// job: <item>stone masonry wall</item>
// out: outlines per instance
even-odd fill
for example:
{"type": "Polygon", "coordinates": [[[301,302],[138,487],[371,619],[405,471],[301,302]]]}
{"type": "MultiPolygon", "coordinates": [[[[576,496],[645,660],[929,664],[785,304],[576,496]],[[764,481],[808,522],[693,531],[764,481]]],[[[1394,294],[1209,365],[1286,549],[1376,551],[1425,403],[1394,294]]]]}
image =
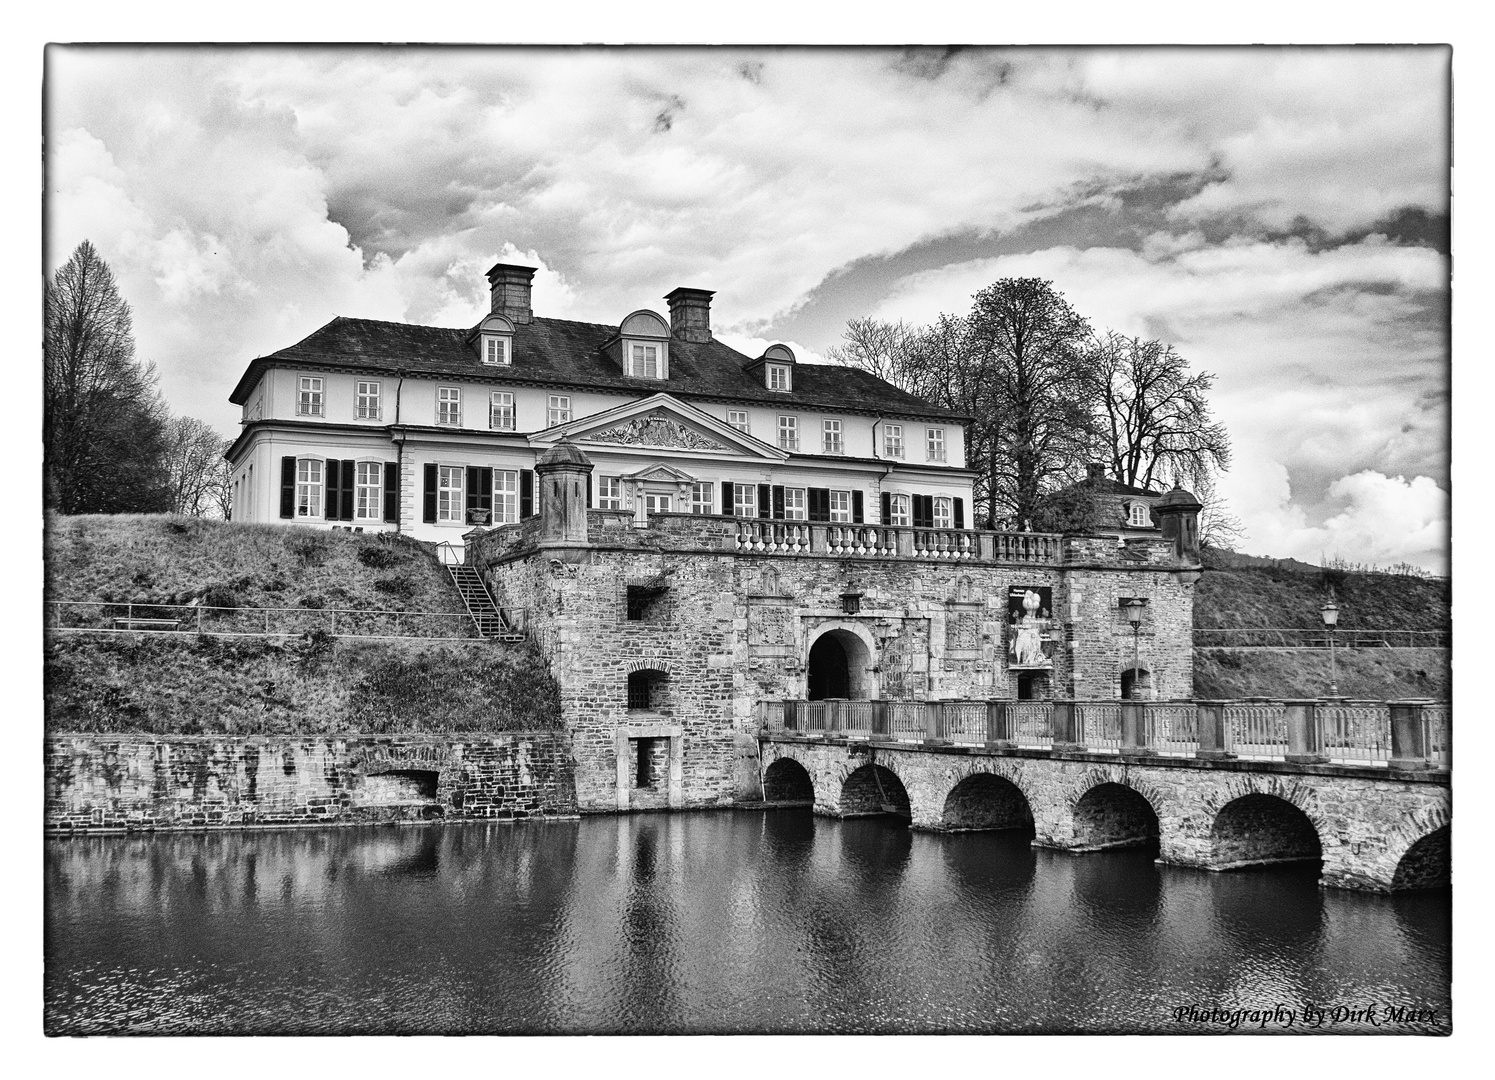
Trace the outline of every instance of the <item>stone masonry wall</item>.
{"type": "Polygon", "coordinates": [[[1170,544],[1137,540],[1120,549],[1115,540],[1067,538],[1066,565],[991,565],[921,559],[884,559],[738,553],[731,519],[658,514],[647,529],[634,528],[630,514],[591,513],[589,545],[538,549],[520,525],[473,536],[468,555],[503,606],[528,609],[532,634],[547,653],[561,689],[563,714],[576,754],[578,806],[601,811],[658,806],[660,796],[619,792],[618,738],[682,736],[681,788],[673,808],[714,806],[759,796],[758,702],[808,696],[808,652],[818,637],[833,630],[862,644],[856,697],[919,699],[1015,699],[1019,678],[1005,663],[1008,587],[1049,587],[1062,637],[1038,696],[1115,699],[1132,657],[1132,635],[1119,601],[1134,596],[1148,600],[1138,649],[1157,698],[1183,698],[1192,694],[1192,586],[1175,580],[1170,544]],[[663,699],[646,710],[628,709],[627,674],[645,667],[665,672],[663,699]],[[668,585],[642,620],[627,619],[627,586],[668,585]],[[860,592],[858,612],[843,612],[842,593],[860,592]]]}
{"type": "Polygon", "coordinates": [[[92,735],[61,735],[48,738],[45,748],[45,824],[48,829],[74,831],[343,824],[450,818],[524,819],[574,816],[577,812],[572,759],[564,733],[516,733],[464,738],[424,736],[268,737],[92,735]]]}

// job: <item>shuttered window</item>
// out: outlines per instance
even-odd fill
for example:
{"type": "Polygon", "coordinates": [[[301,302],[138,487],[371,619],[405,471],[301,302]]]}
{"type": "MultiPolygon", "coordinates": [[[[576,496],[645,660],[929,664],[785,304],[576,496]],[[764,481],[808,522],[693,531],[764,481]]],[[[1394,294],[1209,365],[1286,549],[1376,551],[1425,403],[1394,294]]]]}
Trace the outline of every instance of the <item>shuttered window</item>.
{"type": "Polygon", "coordinates": [[[356,467],[356,502],[354,519],[360,521],[380,521],[383,517],[383,466],[377,462],[357,462],[356,467]]]}
{"type": "Polygon", "coordinates": [[[518,470],[510,470],[494,469],[493,474],[493,516],[492,520],[494,524],[511,524],[519,521],[519,489],[518,470]]]}
{"type": "Polygon", "coordinates": [[[953,527],[953,510],[952,499],[948,497],[935,497],[933,501],[933,528],[949,529],[953,527]]]}
{"type": "Polygon", "coordinates": [[[757,517],[757,490],[755,486],[750,484],[733,484],[733,515],[739,517],[757,517]]]}
{"type": "Polygon", "coordinates": [[[316,459],[303,458],[297,460],[295,499],[295,517],[300,518],[322,517],[323,513],[324,484],[323,462],[316,459]]]}
{"type": "Polygon", "coordinates": [[[461,523],[464,519],[463,492],[464,488],[464,468],[459,466],[438,465],[436,520],[443,523],[461,523]]]}

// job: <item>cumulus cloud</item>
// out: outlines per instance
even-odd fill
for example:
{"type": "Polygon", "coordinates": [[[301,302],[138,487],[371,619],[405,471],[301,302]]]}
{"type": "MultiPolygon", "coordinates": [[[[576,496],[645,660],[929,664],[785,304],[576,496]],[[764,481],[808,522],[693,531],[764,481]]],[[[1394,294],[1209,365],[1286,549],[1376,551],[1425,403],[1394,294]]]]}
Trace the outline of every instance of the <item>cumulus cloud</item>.
{"type": "Polygon", "coordinates": [[[1268,456],[1256,456],[1246,460],[1221,482],[1221,490],[1237,513],[1248,522],[1247,550],[1274,557],[1296,558],[1313,563],[1336,557],[1384,566],[1405,562],[1445,575],[1449,569],[1450,498],[1448,493],[1429,477],[1391,477],[1371,469],[1338,478],[1330,485],[1328,498],[1336,509],[1321,524],[1310,524],[1302,507],[1294,504],[1287,468],[1268,456]]]}

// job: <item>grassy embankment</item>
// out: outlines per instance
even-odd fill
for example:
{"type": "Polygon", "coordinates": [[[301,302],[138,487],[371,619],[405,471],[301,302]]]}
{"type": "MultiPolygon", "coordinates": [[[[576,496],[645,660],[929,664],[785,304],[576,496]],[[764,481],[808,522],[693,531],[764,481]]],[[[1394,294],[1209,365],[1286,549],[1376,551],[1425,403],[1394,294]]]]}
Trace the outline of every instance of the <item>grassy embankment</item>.
{"type": "MultiPolygon", "coordinates": [[[[1413,630],[1447,630],[1450,625],[1450,582],[1382,573],[1350,572],[1211,552],[1196,592],[1194,620],[1196,628],[1243,627],[1322,629],[1320,610],[1332,585],[1342,629],[1413,630]]],[[[1208,649],[1195,651],[1195,694],[1200,698],[1271,697],[1316,697],[1328,692],[1329,658],[1327,649],[1208,649]]],[[[1341,693],[1354,698],[1379,699],[1407,697],[1447,699],[1451,694],[1450,652],[1445,648],[1371,648],[1337,649],[1337,684],[1341,693]]]]}
{"type": "MultiPolygon", "coordinates": [[[[317,629],[291,636],[228,638],[182,631],[175,634],[47,634],[45,692],[48,731],[214,734],[465,733],[558,728],[559,692],[543,660],[530,645],[336,637],[317,629]]],[[[159,516],[52,518],[46,533],[47,599],[159,605],[193,603],[236,610],[205,616],[204,630],[244,629],[256,621],[237,610],[246,607],[289,607],[312,614],[325,608],[463,614],[464,605],[440,565],[420,545],[398,538],[159,516]]],[[[466,619],[408,619],[404,631],[441,635],[472,631],[466,619]]]]}

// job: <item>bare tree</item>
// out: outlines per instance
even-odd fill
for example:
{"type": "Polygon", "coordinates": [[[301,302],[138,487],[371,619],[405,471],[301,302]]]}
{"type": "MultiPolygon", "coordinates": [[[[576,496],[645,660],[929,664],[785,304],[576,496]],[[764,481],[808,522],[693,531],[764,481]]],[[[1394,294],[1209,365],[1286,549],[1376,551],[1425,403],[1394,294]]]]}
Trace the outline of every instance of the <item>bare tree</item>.
{"type": "Polygon", "coordinates": [[[1091,396],[1096,404],[1101,448],[1117,481],[1146,489],[1172,475],[1197,493],[1212,473],[1229,468],[1230,442],[1223,425],[1213,421],[1206,394],[1215,379],[1210,373],[1190,373],[1188,363],[1170,344],[1109,333],[1094,339],[1087,350],[1095,386],[1091,396]]]}
{"type": "Polygon", "coordinates": [[[851,319],[843,332],[844,344],[832,347],[827,353],[828,358],[844,365],[860,368],[896,386],[912,392],[908,381],[917,374],[912,359],[923,329],[909,326],[902,322],[890,323],[867,317],[851,319]]]}
{"type": "Polygon", "coordinates": [[[1088,323],[1071,307],[1050,281],[1034,278],[1004,278],[978,292],[967,325],[969,351],[979,364],[983,389],[979,422],[989,426],[984,461],[969,463],[985,475],[990,518],[1006,512],[1017,529],[1033,529],[1047,499],[1078,478],[1094,440],[1093,410],[1088,399],[1094,384],[1084,343],[1091,333],[1088,323]]]}
{"type": "Polygon", "coordinates": [[[1236,551],[1239,543],[1249,537],[1241,520],[1230,512],[1226,501],[1217,490],[1213,474],[1207,470],[1192,478],[1181,475],[1174,476],[1175,483],[1189,488],[1202,505],[1199,518],[1200,540],[1202,546],[1222,551],[1236,551]]]}
{"type": "Polygon", "coordinates": [[[222,485],[225,439],[207,423],[192,417],[174,417],[167,425],[167,461],[172,499],[171,511],[192,516],[211,516],[222,511],[218,488],[222,485]]]}
{"type": "Polygon", "coordinates": [[[136,363],[130,308],[119,294],[112,272],[86,239],[47,284],[45,294],[44,381],[44,463],[46,503],[64,513],[153,512],[167,509],[171,503],[164,464],[166,409],[157,391],[154,367],[136,363]]]}
{"type": "MultiPolygon", "coordinates": [[[[233,504],[233,468],[228,459],[220,454],[211,489],[211,498],[218,517],[228,521],[232,518],[233,504]]],[[[225,454],[233,440],[224,440],[221,449],[225,454]]]]}

